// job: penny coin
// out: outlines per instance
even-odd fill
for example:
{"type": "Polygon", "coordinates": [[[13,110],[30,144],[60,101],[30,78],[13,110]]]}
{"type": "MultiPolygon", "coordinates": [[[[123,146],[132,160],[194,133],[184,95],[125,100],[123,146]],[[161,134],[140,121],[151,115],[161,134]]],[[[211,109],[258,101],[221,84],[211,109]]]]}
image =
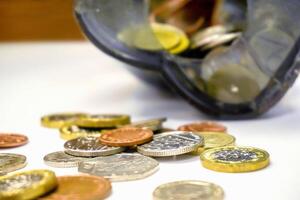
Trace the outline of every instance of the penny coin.
{"type": "Polygon", "coordinates": [[[177,199],[188,200],[223,200],[224,198],[224,193],[223,189],[219,186],[212,183],[194,180],[188,180],[184,181],[179,181],[167,183],[159,186],[154,190],[153,195],[153,199],[156,200],[173,200],[177,199]]]}
{"type": "Polygon", "coordinates": [[[104,144],[110,146],[121,147],[132,146],[145,143],[152,140],[153,136],[153,134],[152,130],[145,128],[123,127],[125,128],[121,128],[110,131],[108,131],[104,133],[100,136],[100,141],[104,144]]]}
{"type": "Polygon", "coordinates": [[[47,115],[41,118],[41,123],[44,127],[51,128],[61,128],[61,127],[70,125],[74,124],[76,120],[82,117],[84,117],[87,115],[84,113],[59,113],[55,114],[47,115]]]}
{"type": "Polygon", "coordinates": [[[188,153],[197,150],[198,147],[203,145],[203,137],[195,134],[191,132],[175,131],[171,132],[167,132],[157,135],[154,136],[153,141],[152,141],[148,143],[137,147],[137,151],[142,154],[147,156],[160,157],[179,155],[188,153]]]}
{"type": "Polygon", "coordinates": [[[125,150],[125,148],[123,147],[112,147],[101,144],[100,140],[99,138],[91,137],[82,137],[67,141],[64,145],[65,151],[65,153],[75,156],[86,157],[88,157],[105,156],[114,154],[119,153],[125,150]]]}
{"type": "Polygon", "coordinates": [[[153,131],[157,131],[161,129],[162,129],[162,124],[168,119],[164,118],[156,118],[158,119],[153,119],[141,121],[135,122],[130,124],[124,127],[129,127],[144,128],[148,128],[152,130],[153,131]]]}
{"type": "Polygon", "coordinates": [[[101,133],[104,130],[100,128],[89,128],[81,127],[74,125],[70,125],[72,126],[65,126],[60,129],[60,137],[65,140],[71,140],[80,137],[100,137],[101,133]]]}
{"type": "Polygon", "coordinates": [[[178,128],[179,131],[184,131],[201,132],[226,132],[227,130],[228,129],[224,126],[218,123],[214,122],[206,121],[208,122],[197,122],[189,124],[183,125],[179,127],[178,128]]]}
{"type": "Polygon", "coordinates": [[[3,133],[4,134],[0,134],[0,148],[8,148],[21,146],[26,144],[27,142],[28,144],[28,138],[24,135],[17,134],[3,133]]]}
{"type": "Polygon", "coordinates": [[[101,157],[94,158],[80,163],[78,168],[79,172],[85,173],[93,175],[100,176],[110,179],[112,181],[125,181],[141,179],[145,178],[149,176],[158,170],[159,164],[156,160],[139,154],[125,153],[120,153],[122,154],[117,154],[109,156],[101,157]]]}
{"type": "Polygon", "coordinates": [[[57,177],[58,182],[58,186],[56,190],[52,193],[48,195],[41,198],[39,199],[44,200],[94,200],[103,199],[108,196],[111,190],[111,183],[107,180],[105,178],[93,176],[60,176],[62,177],[57,177]]]}
{"type": "Polygon", "coordinates": [[[231,146],[227,147],[222,147],[210,149],[203,152],[200,157],[202,161],[202,164],[205,168],[221,172],[228,172],[232,173],[241,172],[246,172],[258,170],[264,168],[269,165],[269,154],[264,150],[252,147],[242,147],[231,146]]]}
{"type": "Polygon", "coordinates": [[[62,151],[57,151],[59,152],[54,152],[49,154],[44,157],[44,162],[49,166],[59,168],[66,168],[77,167],[79,162],[87,160],[89,158],[78,157],[72,156],[62,151]]]}
{"type": "Polygon", "coordinates": [[[54,172],[47,170],[33,170],[0,177],[0,200],[21,200],[36,199],[41,196],[53,190],[57,185],[57,180],[54,172]]]}
{"type": "Polygon", "coordinates": [[[78,118],[77,122],[76,120],[76,125],[83,127],[94,128],[107,128],[116,127],[122,125],[126,125],[130,123],[130,116],[128,115],[109,114],[108,114],[102,114],[98,115],[86,115],[86,116],[82,118],[78,118]]]}
{"type": "Polygon", "coordinates": [[[18,154],[6,153],[0,153],[0,175],[15,171],[19,169],[24,168],[26,165],[26,157],[22,155],[18,154]]]}

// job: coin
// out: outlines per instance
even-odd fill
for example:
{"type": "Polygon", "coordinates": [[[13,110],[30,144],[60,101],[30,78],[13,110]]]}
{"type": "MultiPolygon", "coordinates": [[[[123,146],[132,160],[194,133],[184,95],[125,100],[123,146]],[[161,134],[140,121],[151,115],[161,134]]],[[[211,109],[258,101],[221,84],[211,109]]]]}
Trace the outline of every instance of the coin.
{"type": "Polygon", "coordinates": [[[99,138],[91,137],[80,137],[75,139],[67,141],[64,145],[65,151],[65,153],[75,156],[85,157],[89,157],[104,156],[115,154],[121,152],[125,150],[125,148],[121,147],[111,147],[101,144],[99,138]]]}
{"type": "Polygon", "coordinates": [[[178,199],[183,200],[223,200],[224,198],[224,193],[223,189],[219,186],[212,183],[195,180],[187,180],[183,181],[179,181],[167,183],[159,186],[154,190],[153,195],[153,199],[156,200],[174,200],[178,199]]]}
{"type": "Polygon", "coordinates": [[[224,126],[218,123],[209,121],[205,121],[207,122],[197,122],[189,124],[186,124],[179,127],[178,128],[179,131],[184,131],[201,132],[226,132],[227,130],[228,129],[224,126]]]}
{"type": "Polygon", "coordinates": [[[168,119],[164,118],[159,118],[155,119],[152,119],[140,121],[132,123],[128,125],[127,126],[139,128],[148,128],[152,130],[153,131],[157,131],[161,129],[162,129],[162,124],[168,119]]]}
{"type": "Polygon", "coordinates": [[[177,46],[173,48],[168,50],[168,52],[170,52],[172,54],[177,54],[181,53],[186,50],[189,46],[190,45],[190,41],[186,34],[183,32],[181,32],[179,36],[180,36],[180,42],[177,46]]]}
{"type": "Polygon", "coordinates": [[[41,198],[39,199],[42,200],[94,200],[103,199],[108,196],[111,190],[111,183],[107,180],[105,178],[93,176],[60,176],[62,177],[57,177],[58,183],[58,188],[52,193],[48,195],[41,198]]]}
{"type": "Polygon", "coordinates": [[[216,39],[212,41],[208,44],[207,44],[201,49],[206,50],[207,50],[215,48],[219,46],[224,45],[240,37],[241,35],[241,33],[239,32],[235,33],[230,33],[219,35],[216,39]]]}
{"type": "Polygon", "coordinates": [[[227,147],[223,147],[215,148],[204,151],[201,155],[202,164],[205,168],[216,171],[223,172],[229,172],[233,173],[240,172],[246,172],[258,170],[264,168],[269,165],[269,154],[264,150],[252,147],[242,147],[231,146],[227,147]]]}
{"type": "Polygon", "coordinates": [[[161,157],[179,155],[191,152],[196,150],[199,146],[203,145],[203,137],[192,133],[193,132],[174,131],[172,132],[167,132],[154,136],[153,141],[150,141],[152,142],[137,147],[137,151],[142,154],[144,155],[156,157],[161,157]]]}
{"type": "Polygon", "coordinates": [[[35,199],[42,195],[51,191],[57,186],[57,180],[54,172],[47,170],[33,170],[0,177],[0,200],[22,200],[35,199]]]}
{"type": "Polygon", "coordinates": [[[192,42],[191,48],[195,48],[194,46],[198,41],[202,41],[204,39],[213,35],[216,35],[223,34],[229,31],[225,26],[219,25],[215,25],[217,26],[212,26],[201,30],[194,34],[193,35],[191,38],[191,44],[192,42]]]}
{"type": "Polygon", "coordinates": [[[86,173],[99,176],[110,179],[112,181],[124,181],[135,180],[145,178],[149,176],[158,170],[159,163],[155,160],[151,158],[138,154],[124,153],[120,153],[122,154],[117,154],[109,156],[101,157],[94,158],[80,163],[78,168],[79,172],[86,173]]]}
{"type": "Polygon", "coordinates": [[[146,143],[147,142],[152,140],[153,134],[152,130],[145,128],[123,127],[125,128],[121,128],[106,132],[101,135],[100,138],[101,143],[102,143],[109,146],[123,147],[128,146],[132,146],[146,143]]]}
{"type": "Polygon", "coordinates": [[[79,162],[87,160],[89,158],[78,157],[72,156],[62,151],[57,151],[59,152],[54,152],[49,154],[44,157],[44,161],[48,166],[60,168],[66,168],[77,167],[79,162]]]}
{"type": "Polygon", "coordinates": [[[0,153],[0,175],[3,174],[9,173],[10,172],[15,171],[22,168],[26,166],[26,157],[22,155],[18,154],[6,153],[0,153]]]}
{"type": "Polygon", "coordinates": [[[81,127],[74,125],[70,125],[72,126],[65,126],[60,129],[60,137],[65,140],[69,140],[74,139],[80,137],[87,137],[85,136],[92,137],[100,137],[101,133],[104,130],[100,128],[89,128],[81,127]]]}
{"type": "Polygon", "coordinates": [[[76,121],[76,125],[83,127],[94,128],[108,128],[115,127],[121,125],[125,125],[130,123],[130,116],[126,115],[110,114],[102,114],[98,115],[88,115],[82,118],[80,118],[76,121]]]}
{"type": "Polygon", "coordinates": [[[25,135],[15,134],[7,133],[4,133],[0,134],[0,148],[5,148],[16,147],[24,145],[27,143],[28,143],[28,139],[25,135]]]}
{"type": "Polygon", "coordinates": [[[84,117],[87,115],[84,113],[57,113],[59,114],[55,114],[47,115],[41,118],[41,123],[44,127],[51,128],[60,128],[67,125],[71,125],[75,123],[75,121],[79,118],[84,117]]]}

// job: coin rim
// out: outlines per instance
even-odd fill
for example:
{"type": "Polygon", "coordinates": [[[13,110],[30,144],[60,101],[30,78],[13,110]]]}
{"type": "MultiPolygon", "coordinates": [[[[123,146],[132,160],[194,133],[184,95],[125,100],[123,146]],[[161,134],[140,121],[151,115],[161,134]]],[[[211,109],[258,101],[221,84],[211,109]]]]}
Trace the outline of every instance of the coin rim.
{"type": "Polygon", "coordinates": [[[28,137],[26,135],[14,133],[0,133],[0,138],[3,137],[7,136],[8,137],[13,136],[18,137],[24,139],[24,141],[23,142],[7,143],[3,145],[4,144],[0,144],[0,149],[9,148],[17,147],[22,146],[28,143],[29,141],[28,137]]]}
{"type": "Polygon", "coordinates": [[[73,156],[68,154],[63,151],[57,151],[55,152],[50,153],[46,155],[45,155],[43,159],[45,164],[51,167],[58,168],[73,168],[77,167],[80,162],[81,162],[83,161],[62,162],[56,162],[52,160],[47,159],[47,157],[53,154],[63,153],[69,156],[75,157],[78,158],[82,158],[82,160],[87,159],[89,158],[81,157],[73,156]]]}
{"type": "Polygon", "coordinates": [[[4,168],[2,171],[0,167],[0,175],[3,174],[5,174],[16,171],[23,168],[27,165],[27,157],[25,155],[10,153],[0,153],[0,155],[9,156],[14,156],[14,158],[18,159],[17,161],[19,162],[16,162],[5,167],[4,165],[3,169],[4,168]]]}
{"type": "Polygon", "coordinates": [[[46,115],[41,118],[41,125],[47,128],[56,128],[54,129],[61,128],[63,126],[71,125],[75,123],[76,121],[75,119],[70,121],[66,120],[54,121],[50,119],[51,117],[60,116],[71,116],[80,118],[85,116],[89,114],[86,113],[78,112],[67,112],[63,113],[57,113],[46,115]]]}
{"type": "Polygon", "coordinates": [[[108,128],[115,127],[119,125],[125,125],[129,124],[131,120],[129,115],[121,114],[90,114],[76,120],[75,124],[79,126],[85,127],[102,128],[108,128]],[[92,116],[99,116],[99,118],[92,118],[92,116]],[[100,117],[102,116],[103,118],[100,117]]]}

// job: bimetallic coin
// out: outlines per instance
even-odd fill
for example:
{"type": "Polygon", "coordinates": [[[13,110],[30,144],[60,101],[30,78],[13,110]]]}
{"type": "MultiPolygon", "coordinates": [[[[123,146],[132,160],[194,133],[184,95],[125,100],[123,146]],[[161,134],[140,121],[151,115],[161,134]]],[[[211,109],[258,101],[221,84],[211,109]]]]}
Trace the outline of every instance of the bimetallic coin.
{"type": "Polygon", "coordinates": [[[75,156],[86,157],[88,157],[105,156],[114,154],[119,153],[125,150],[125,148],[121,147],[112,147],[101,144],[99,138],[91,137],[80,137],[75,139],[67,141],[64,145],[65,151],[65,153],[75,156]]]}
{"type": "Polygon", "coordinates": [[[197,150],[197,148],[203,145],[203,137],[195,134],[191,132],[175,131],[171,132],[167,132],[154,136],[153,141],[152,141],[148,143],[137,147],[137,151],[142,154],[144,155],[156,157],[161,157],[179,155],[191,152],[197,150]]]}
{"type": "Polygon", "coordinates": [[[33,171],[28,171],[0,177],[0,200],[21,200],[36,199],[41,196],[51,191],[56,188],[57,184],[57,180],[54,172],[47,170],[31,170],[33,171]]]}
{"type": "Polygon", "coordinates": [[[88,115],[82,118],[80,118],[76,121],[76,125],[83,127],[94,128],[107,128],[116,127],[122,125],[126,125],[130,123],[130,116],[128,115],[109,114],[108,114],[102,114],[98,115],[88,115]]]}
{"type": "Polygon", "coordinates": [[[230,146],[228,147],[222,147],[210,149],[203,152],[200,157],[202,161],[202,164],[205,168],[221,172],[228,172],[232,173],[241,172],[246,172],[258,170],[264,168],[269,165],[269,154],[265,151],[257,148],[249,147],[242,147],[230,146]]]}
{"type": "Polygon", "coordinates": [[[123,127],[125,128],[121,128],[106,132],[101,135],[100,138],[101,143],[110,146],[121,147],[132,146],[136,145],[143,144],[152,140],[153,136],[153,131],[147,128],[123,127]]]}
{"type": "Polygon", "coordinates": [[[164,118],[156,118],[158,119],[153,119],[141,121],[135,122],[125,126],[127,127],[131,126],[129,127],[144,128],[148,128],[152,130],[153,131],[157,131],[161,129],[162,129],[162,124],[168,119],[164,118]]]}
{"type": "Polygon", "coordinates": [[[58,183],[58,188],[52,193],[47,196],[40,198],[40,200],[94,200],[103,199],[108,196],[111,190],[111,183],[107,180],[105,178],[93,176],[60,176],[62,177],[57,177],[58,183]]]}
{"type": "Polygon", "coordinates": [[[101,133],[103,130],[104,129],[94,128],[89,128],[81,127],[74,125],[70,125],[72,126],[65,126],[60,129],[60,137],[65,140],[71,140],[80,137],[100,137],[101,133]]]}
{"type": "Polygon", "coordinates": [[[79,172],[86,173],[110,179],[112,181],[124,181],[135,180],[145,178],[149,176],[158,170],[159,164],[156,160],[139,154],[122,153],[120,154],[116,154],[111,156],[99,157],[85,161],[80,163],[78,168],[79,172]]]}
{"type": "Polygon", "coordinates": [[[211,200],[223,200],[224,198],[224,193],[223,189],[219,186],[212,183],[194,180],[188,180],[184,181],[180,181],[172,182],[161,185],[154,190],[153,195],[153,199],[156,200],[211,200]]]}
{"type": "Polygon", "coordinates": [[[22,155],[18,154],[6,153],[0,153],[0,175],[15,171],[22,168],[26,166],[26,157],[22,155]]]}
{"type": "Polygon", "coordinates": [[[227,130],[227,128],[221,124],[214,122],[208,121],[204,121],[206,122],[197,122],[189,124],[186,124],[179,127],[178,128],[179,131],[183,131],[200,132],[226,132],[227,130]]]}
{"type": "Polygon", "coordinates": [[[57,113],[59,114],[55,114],[47,115],[41,118],[41,123],[44,127],[51,128],[60,128],[64,126],[73,125],[77,119],[82,118],[80,117],[84,117],[87,115],[84,113],[57,113]]]}
{"type": "Polygon", "coordinates": [[[28,139],[27,136],[18,134],[5,133],[1,133],[0,136],[0,148],[7,148],[16,147],[24,145],[28,143],[28,139]]]}
{"type": "Polygon", "coordinates": [[[44,162],[49,166],[59,168],[66,168],[77,167],[79,163],[79,162],[87,160],[89,158],[70,156],[72,155],[66,154],[66,153],[62,151],[57,151],[59,152],[54,152],[49,154],[44,157],[44,162]]]}

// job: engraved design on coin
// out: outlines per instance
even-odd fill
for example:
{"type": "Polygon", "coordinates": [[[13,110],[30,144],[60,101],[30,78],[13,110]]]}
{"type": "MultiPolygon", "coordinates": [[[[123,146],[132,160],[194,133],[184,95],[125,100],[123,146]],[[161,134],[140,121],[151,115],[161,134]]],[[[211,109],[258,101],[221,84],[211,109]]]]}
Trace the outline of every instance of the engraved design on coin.
{"type": "Polygon", "coordinates": [[[87,160],[89,158],[78,157],[72,156],[62,151],[57,151],[59,152],[54,152],[49,154],[44,157],[44,162],[49,166],[53,167],[62,168],[77,167],[79,162],[87,160]]]}
{"type": "Polygon", "coordinates": [[[124,181],[135,180],[145,178],[149,176],[158,170],[159,163],[155,160],[151,158],[138,154],[121,153],[123,154],[118,154],[110,156],[94,158],[80,163],[78,168],[79,172],[86,173],[93,175],[101,176],[109,179],[112,181],[124,181]]]}
{"type": "Polygon", "coordinates": [[[17,190],[20,189],[24,189],[28,188],[37,183],[41,181],[43,177],[39,174],[21,174],[21,175],[9,178],[9,179],[0,180],[0,191],[2,192],[9,191],[13,189],[17,190]]]}
{"type": "Polygon", "coordinates": [[[243,162],[252,160],[256,160],[258,158],[256,153],[254,152],[249,151],[245,150],[234,149],[230,150],[226,150],[214,152],[213,157],[215,158],[213,159],[219,160],[233,162],[243,162]]]}
{"type": "Polygon", "coordinates": [[[22,155],[17,154],[5,153],[1,153],[0,156],[0,175],[3,174],[11,172],[22,168],[25,167],[26,163],[26,157],[22,155]]]}

